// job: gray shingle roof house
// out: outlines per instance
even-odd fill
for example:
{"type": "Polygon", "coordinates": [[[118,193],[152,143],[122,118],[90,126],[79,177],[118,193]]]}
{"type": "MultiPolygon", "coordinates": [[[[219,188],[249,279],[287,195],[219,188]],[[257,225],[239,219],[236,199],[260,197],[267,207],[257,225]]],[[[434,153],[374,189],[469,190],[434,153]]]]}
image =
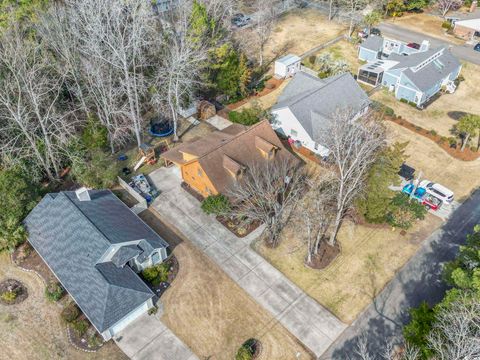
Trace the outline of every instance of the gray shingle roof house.
{"type": "Polygon", "coordinates": [[[375,86],[382,85],[389,88],[390,91],[394,92],[397,99],[404,99],[412,103],[419,107],[423,107],[426,103],[444,87],[449,92],[454,92],[456,87],[454,83],[458,76],[461,70],[461,64],[457,58],[449,51],[443,47],[424,50],[407,55],[392,53],[387,57],[370,61],[359,69],[358,80],[364,83],[375,86]]]}
{"type": "Polygon", "coordinates": [[[323,79],[303,72],[298,72],[284,89],[271,111],[274,116],[272,123],[273,128],[281,134],[301,143],[304,147],[322,156],[328,156],[328,150],[321,145],[321,133],[328,127],[333,115],[337,110],[346,109],[359,116],[367,112],[370,102],[368,96],[357,83],[350,73],[346,73],[323,79]]]}
{"type": "Polygon", "coordinates": [[[135,272],[166,259],[168,244],[135,214],[109,190],[91,190],[81,189],[76,192],[63,192],[47,194],[26,218],[24,222],[29,235],[29,242],[39,254],[90,321],[107,341],[137,317],[153,306],[155,295],[135,272]]]}

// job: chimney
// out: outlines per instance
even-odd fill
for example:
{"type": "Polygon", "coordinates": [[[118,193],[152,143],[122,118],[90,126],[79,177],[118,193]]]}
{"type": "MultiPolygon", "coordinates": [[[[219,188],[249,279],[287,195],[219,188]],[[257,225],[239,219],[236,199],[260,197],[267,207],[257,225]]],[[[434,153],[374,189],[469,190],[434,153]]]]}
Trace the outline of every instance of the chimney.
{"type": "Polygon", "coordinates": [[[75,191],[76,196],[79,201],[90,201],[91,199],[87,188],[85,187],[81,187],[75,191]]]}

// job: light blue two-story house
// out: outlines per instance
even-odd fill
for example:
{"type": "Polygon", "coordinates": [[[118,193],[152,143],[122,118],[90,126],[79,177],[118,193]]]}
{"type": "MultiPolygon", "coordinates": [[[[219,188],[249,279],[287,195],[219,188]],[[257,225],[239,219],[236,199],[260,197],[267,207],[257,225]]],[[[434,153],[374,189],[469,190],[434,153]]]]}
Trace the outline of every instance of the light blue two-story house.
{"type": "Polygon", "coordinates": [[[454,81],[458,78],[462,66],[458,59],[447,49],[443,47],[432,49],[428,49],[428,43],[424,42],[418,50],[397,42],[398,46],[388,45],[390,52],[385,52],[385,40],[378,36],[373,40],[364,42],[359,50],[359,58],[366,60],[368,63],[359,68],[357,81],[374,86],[384,86],[394,93],[397,99],[403,99],[421,108],[431,99],[443,89],[451,94],[456,88],[454,81]],[[412,49],[406,52],[405,48],[412,49]]]}

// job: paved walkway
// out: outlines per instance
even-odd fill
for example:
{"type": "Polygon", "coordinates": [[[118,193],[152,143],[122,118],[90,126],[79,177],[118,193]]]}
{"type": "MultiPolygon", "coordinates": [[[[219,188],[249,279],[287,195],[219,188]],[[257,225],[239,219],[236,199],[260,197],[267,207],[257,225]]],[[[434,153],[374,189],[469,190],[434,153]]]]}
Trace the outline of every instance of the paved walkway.
{"type": "Polygon", "coordinates": [[[299,288],[248,246],[261,233],[262,229],[258,229],[246,237],[241,239],[231,233],[212,216],[207,216],[201,209],[197,200],[180,187],[180,178],[177,167],[159,169],[149,175],[151,181],[162,194],[153,202],[153,207],[166,222],[174,226],[198,247],[202,250],[240,286],[267,310],[311,351],[318,357],[327,349],[347,326],[342,323],[328,311],[307,295],[299,288]]]}
{"type": "Polygon", "coordinates": [[[154,315],[144,314],[130,324],[116,336],[114,340],[120,348],[130,359],[135,360],[199,360],[197,356],[159,320],[158,314],[154,315]]]}

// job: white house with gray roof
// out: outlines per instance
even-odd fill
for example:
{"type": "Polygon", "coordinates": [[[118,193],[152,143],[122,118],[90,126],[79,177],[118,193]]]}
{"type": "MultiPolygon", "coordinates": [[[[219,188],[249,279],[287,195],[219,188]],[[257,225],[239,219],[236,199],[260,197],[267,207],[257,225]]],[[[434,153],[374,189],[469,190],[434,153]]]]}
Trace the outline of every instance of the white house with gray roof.
{"type": "Polygon", "coordinates": [[[109,190],[91,190],[81,189],[76,192],[69,191],[47,194],[25,219],[24,223],[28,233],[28,240],[92,324],[106,341],[114,336],[131,322],[154,306],[157,297],[138,275],[137,272],[149,266],[160,263],[167,258],[168,244],[109,190]]]}
{"type": "Polygon", "coordinates": [[[298,72],[284,89],[271,111],[273,116],[272,127],[283,136],[288,137],[300,145],[323,157],[328,156],[329,150],[323,146],[321,139],[329,125],[336,111],[346,108],[354,114],[354,119],[367,112],[370,102],[368,97],[349,72],[324,79],[302,72],[298,72]]]}
{"type": "Polygon", "coordinates": [[[457,58],[448,50],[443,47],[434,49],[430,49],[413,53],[409,55],[392,53],[379,59],[370,61],[359,69],[357,80],[366,84],[374,86],[382,85],[386,87],[395,94],[396,99],[404,99],[409,102],[414,104],[418,107],[422,107],[434,96],[439,93],[442,88],[449,92],[455,91],[456,86],[454,82],[459,76],[461,69],[461,64],[457,58]]]}

